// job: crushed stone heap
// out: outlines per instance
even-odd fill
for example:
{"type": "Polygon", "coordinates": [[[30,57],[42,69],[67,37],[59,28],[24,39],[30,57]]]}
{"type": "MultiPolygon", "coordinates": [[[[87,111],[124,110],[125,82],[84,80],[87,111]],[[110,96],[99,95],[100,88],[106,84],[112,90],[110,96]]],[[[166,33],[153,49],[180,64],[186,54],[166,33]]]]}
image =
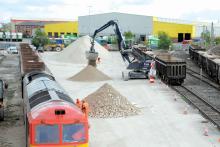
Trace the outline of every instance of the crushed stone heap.
{"type": "MultiPolygon", "coordinates": [[[[56,60],[56,61],[69,63],[78,64],[85,64],[89,61],[86,59],[86,55],[85,52],[90,50],[91,44],[91,37],[87,36],[85,36],[78,38],[78,39],[65,48],[60,53],[56,54],[50,58],[52,58],[52,60],[56,60]]],[[[109,54],[107,50],[98,43],[96,41],[94,47],[99,54],[99,58],[100,57],[103,59],[108,60],[109,58],[109,54]]]]}
{"type": "Polygon", "coordinates": [[[85,68],[75,75],[69,78],[68,80],[74,81],[89,82],[103,81],[107,80],[111,80],[111,78],[105,74],[100,71],[96,68],[90,65],[86,66],[85,68]]]}
{"type": "Polygon", "coordinates": [[[106,83],[96,91],[93,93],[89,95],[84,99],[89,105],[90,110],[89,115],[90,117],[101,118],[111,118],[124,117],[136,115],[140,112],[140,109],[129,102],[126,97],[123,96],[110,85],[106,83]]]}
{"type": "Polygon", "coordinates": [[[209,53],[207,54],[217,55],[215,56],[220,56],[220,45],[218,45],[212,48],[207,51],[209,53]]]}

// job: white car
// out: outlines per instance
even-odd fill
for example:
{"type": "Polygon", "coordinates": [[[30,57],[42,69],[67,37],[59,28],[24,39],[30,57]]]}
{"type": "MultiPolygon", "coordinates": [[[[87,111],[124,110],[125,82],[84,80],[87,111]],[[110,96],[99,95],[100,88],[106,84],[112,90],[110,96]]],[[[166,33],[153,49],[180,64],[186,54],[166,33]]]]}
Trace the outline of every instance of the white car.
{"type": "Polygon", "coordinates": [[[16,46],[12,46],[8,48],[7,49],[8,54],[18,54],[18,50],[16,46]]]}

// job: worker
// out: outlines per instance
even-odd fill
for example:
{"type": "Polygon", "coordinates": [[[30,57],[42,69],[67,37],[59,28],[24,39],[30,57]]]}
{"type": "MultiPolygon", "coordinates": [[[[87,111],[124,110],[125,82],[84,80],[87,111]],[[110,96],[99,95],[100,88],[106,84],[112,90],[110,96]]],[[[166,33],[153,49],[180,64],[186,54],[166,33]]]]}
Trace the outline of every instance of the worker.
{"type": "Polygon", "coordinates": [[[82,103],[77,97],[76,102],[76,106],[81,109],[82,109],[82,103]]]}
{"type": "Polygon", "coordinates": [[[84,99],[82,102],[82,111],[85,115],[87,118],[89,111],[89,104],[87,102],[86,103],[84,99]]]}

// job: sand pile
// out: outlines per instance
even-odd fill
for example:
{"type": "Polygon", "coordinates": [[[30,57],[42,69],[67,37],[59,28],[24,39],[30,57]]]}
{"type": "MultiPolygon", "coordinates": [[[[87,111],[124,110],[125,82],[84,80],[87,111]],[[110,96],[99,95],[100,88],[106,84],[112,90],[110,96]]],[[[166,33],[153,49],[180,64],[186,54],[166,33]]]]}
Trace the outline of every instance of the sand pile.
{"type": "Polygon", "coordinates": [[[215,56],[220,56],[220,45],[218,45],[214,47],[209,49],[207,52],[208,54],[217,55],[215,56]]]}
{"type": "Polygon", "coordinates": [[[129,116],[136,115],[140,112],[139,108],[133,105],[123,96],[110,85],[108,84],[104,84],[103,86],[93,93],[89,95],[85,98],[85,101],[89,103],[90,111],[89,116],[97,118],[110,118],[125,117],[129,116]]]}
{"type": "MultiPolygon", "coordinates": [[[[68,46],[62,51],[60,53],[56,54],[52,57],[52,59],[60,62],[65,62],[79,64],[84,64],[88,62],[88,61],[86,58],[85,52],[90,50],[91,44],[91,38],[88,36],[84,36],[79,38],[68,46]]],[[[99,53],[99,57],[101,57],[101,59],[108,59],[108,52],[106,49],[96,42],[95,41],[94,49],[99,53]]]]}
{"type": "Polygon", "coordinates": [[[75,81],[90,82],[103,81],[107,80],[111,80],[111,78],[100,71],[96,68],[90,65],[86,66],[85,68],[75,75],[69,78],[68,80],[75,81]]]}

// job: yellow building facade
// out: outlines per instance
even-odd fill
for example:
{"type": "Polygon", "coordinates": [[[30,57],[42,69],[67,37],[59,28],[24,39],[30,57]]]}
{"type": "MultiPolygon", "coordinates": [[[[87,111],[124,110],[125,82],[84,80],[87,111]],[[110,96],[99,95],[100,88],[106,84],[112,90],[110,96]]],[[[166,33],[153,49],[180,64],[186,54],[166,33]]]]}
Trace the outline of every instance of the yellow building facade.
{"type": "Polygon", "coordinates": [[[195,27],[194,25],[189,23],[189,24],[178,22],[172,22],[160,20],[155,17],[153,19],[153,35],[159,35],[157,34],[161,31],[165,32],[172,38],[177,39],[181,41],[181,39],[184,40],[184,39],[188,40],[194,37],[195,37],[195,27]]]}
{"type": "Polygon", "coordinates": [[[61,36],[62,35],[78,35],[78,22],[76,21],[71,21],[67,22],[63,22],[57,23],[45,24],[44,29],[46,33],[49,37],[53,37],[57,38],[61,36]]]}

